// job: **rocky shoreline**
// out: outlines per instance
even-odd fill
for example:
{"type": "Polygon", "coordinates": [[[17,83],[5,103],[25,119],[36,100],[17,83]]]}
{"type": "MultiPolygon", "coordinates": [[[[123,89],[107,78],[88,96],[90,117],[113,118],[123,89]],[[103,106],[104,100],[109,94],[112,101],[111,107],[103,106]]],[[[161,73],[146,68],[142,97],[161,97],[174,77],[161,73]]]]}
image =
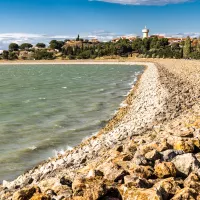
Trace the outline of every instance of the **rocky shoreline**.
{"type": "Polygon", "coordinates": [[[117,120],[113,121],[111,120],[106,127],[95,136],[85,141],[71,151],[67,151],[64,155],[60,155],[56,158],[46,161],[33,169],[22,175],[12,182],[8,182],[4,181],[2,186],[0,186],[0,199],[25,200],[31,199],[36,200],[42,199],[67,200],[73,199],[82,200],[108,199],[112,200],[129,199],[141,200],[145,199],[154,200],[164,200],[171,199],[175,200],[194,199],[200,199],[200,84],[200,63],[185,61],[160,61],[153,63],[138,63],[141,65],[148,65],[135,89],[130,93],[126,102],[128,104],[125,110],[119,112],[117,120]]]}

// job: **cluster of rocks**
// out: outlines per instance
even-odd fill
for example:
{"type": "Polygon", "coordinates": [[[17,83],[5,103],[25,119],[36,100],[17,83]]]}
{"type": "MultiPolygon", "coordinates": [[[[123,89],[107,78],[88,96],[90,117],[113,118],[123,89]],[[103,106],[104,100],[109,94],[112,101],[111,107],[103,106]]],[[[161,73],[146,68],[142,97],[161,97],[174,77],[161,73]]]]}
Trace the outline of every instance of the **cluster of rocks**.
{"type": "Polygon", "coordinates": [[[187,200],[200,199],[200,91],[200,87],[197,83],[200,79],[196,74],[195,70],[190,70],[190,76],[194,77],[192,73],[195,73],[196,81],[188,79],[185,66],[176,66],[177,72],[172,65],[165,65],[161,62],[160,64],[156,64],[149,63],[147,68],[141,78],[137,89],[132,97],[132,104],[128,107],[128,111],[121,121],[116,124],[114,129],[106,133],[100,133],[84,142],[71,151],[67,151],[65,154],[44,162],[33,169],[22,175],[12,182],[4,181],[0,188],[0,199],[3,200],[51,200],[123,200],[127,200],[131,199],[140,200],[187,200]],[[185,73],[178,73],[182,70],[185,73]]]}

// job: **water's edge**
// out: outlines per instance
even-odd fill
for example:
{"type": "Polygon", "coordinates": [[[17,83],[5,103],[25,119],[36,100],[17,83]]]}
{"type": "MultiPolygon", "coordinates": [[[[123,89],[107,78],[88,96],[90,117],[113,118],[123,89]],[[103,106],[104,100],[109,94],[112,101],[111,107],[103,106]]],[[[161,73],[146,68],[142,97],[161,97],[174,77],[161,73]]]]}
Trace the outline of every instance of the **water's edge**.
{"type": "MultiPolygon", "coordinates": [[[[120,119],[122,119],[127,113],[131,104],[132,104],[132,99],[135,92],[139,83],[141,76],[141,74],[137,76],[137,78],[136,83],[132,86],[131,90],[128,93],[128,97],[127,95],[124,101],[123,99],[123,106],[120,107],[116,113],[112,118],[107,120],[106,126],[100,130],[98,132],[96,135],[93,135],[82,141],[79,145],[75,146],[72,150],[70,149],[63,153],[65,153],[66,154],[74,152],[80,145],[81,147],[83,143],[89,143],[87,142],[93,139],[99,135],[103,133],[105,133],[112,130],[119,122],[120,124],[120,119]]],[[[113,63],[109,62],[104,62],[106,63],[82,63],[86,65],[90,64],[93,65],[93,64],[104,65],[110,64],[111,65],[115,64],[120,65],[133,65],[133,67],[136,66],[141,66],[146,68],[146,65],[140,63],[130,62],[126,63],[122,62],[113,63]]],[[[44,163],[49,162],[44,160],[35,165],[38,166],[44,163]]],[[[58,152],[56,157],[60,157],[63,152],[58,152]]],[[[29,172],[28,171],[33,167],[31,167],[25,171],[29,172]]],[[[144,71],[140,73],[144,73],[145,70],[142,70],[144,71]]],[[[70,65],[72,64],[70,63],[69,63],[70,65]]],[[[73,63],[76,64],[78,63],[73,63]]],[[[50,158],[53,159],[55,158],[50,158]]],[[[34,64],[36,64],[35,62],[34,64]]],[[[49,64],[48,62],[47,64],[49,64]]]]}

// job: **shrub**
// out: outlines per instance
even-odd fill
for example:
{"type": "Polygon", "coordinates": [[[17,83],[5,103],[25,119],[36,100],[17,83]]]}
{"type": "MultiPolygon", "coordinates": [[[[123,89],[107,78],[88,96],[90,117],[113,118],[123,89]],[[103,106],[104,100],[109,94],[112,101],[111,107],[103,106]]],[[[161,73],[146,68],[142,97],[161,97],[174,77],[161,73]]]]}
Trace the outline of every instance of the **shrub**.
{"type": "Polygon", "coordinates": [[[42,59],[46,60],[50,60],[54,59],[53,53],[52,52],[48,52],[45,50],[37,50],[34,55],[34,58],[37,60],[42,60],[42,59]]]}

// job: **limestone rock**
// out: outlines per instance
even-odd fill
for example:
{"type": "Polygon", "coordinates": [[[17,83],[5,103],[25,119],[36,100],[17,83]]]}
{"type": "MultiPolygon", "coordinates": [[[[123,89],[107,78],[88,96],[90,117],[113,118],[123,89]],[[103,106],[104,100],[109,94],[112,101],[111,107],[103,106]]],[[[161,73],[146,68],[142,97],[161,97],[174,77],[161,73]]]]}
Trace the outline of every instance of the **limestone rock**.
{"type": "Polygon", "coordinates": [[[91,178],[98,177],[98,176],[103,177],[104,176],[103,172],[102,172],[99,170],[97,170],[91,169],[88,174],[87,177],[87,178],[91,178]]]}
{"type": "Polygon", "coordinates": [[[145,156],[148,160],[155,161],[161,158],[161,157],[160,153],[156,150],[153,150],[145,154],[145,156]]]}
{"type": "Polygon", "coordinates": [[[160,163],[156,165],[155,166],[155,175],[160,178],[175,177],[176,177],[176,170],[175,165],[171,162],[163,162],[161,163],[160,163]]]}
{"type": "Polygon", "coordinates": [[[199,153],[195,154],[195,156],[200,163],[200,151],[199,153]]]}
{"type": "Polygon", "coordinates": [[[127,175],[129,176],[125,176],[124,179],[124,184],[128,187],[144,188],[150,188],[152,185],[149,181],[144,178],[142,178],[135,176],[127,175]]]}
{"type": "Polygon", "coordinates": [[[193,142],[189,140],[190,141],[175,141],[174,145],[174,149],[177,150],[181,150],[185,152],[186,153],[193,153],[194,151],[194,146],[193,142]]]}
{"type": "Polygon", "coordinates": [[[160,192],[162,196],[163,200],[168,200],[170,196],[174,195],[179,189],[180,191],[180,188],[178,182],[174,180],[176,179],[172,178],[168,178],[166,179],[160,180],[160,181],[156,183],[153,187],[158,189],[160,192]]]}
{"type": "Polygon", "coordinates": [[[184,187],[192,188],[193,189],[198,192],[199,190],[200,192],[200,181],[198,175],[194,173],[192,173],[185,179],[184,183],[184,187]]]}
{"type": "Polygon", "coordinates": [[[143,178],[147,178],[145,179],[152,177],[154,174],[154,169],[150,166],[138,166],[134,168],[132,172],[134,174],[139,177],[143,178]]]}
{"type": "Polygon", "coordinates": [[[47,195],[43,194],[36,194],[29,200],[51,200],[51,197],[47,195]]]}
{"type": "Polygon", "coordinates": [[[170,200],[196,200],[198,195],[198,194],[194,189],[188,188],[184,188],[182,189],[176,193],[176,195],[170,200]]]}
{"type": "Polygon", "coordinates": [[[40,193],[40,191],[41,193],[40,188],[36,187],[29,187],[31,188],[26,188],[18,191],[13,194],[13,200],[26,200],[32,198],[35,193],[40,193]]]}
{"type": "Polygon", "coordinates": [[[189,187],[187,186],[191,183],[189,182],[195,181],[193,182],[198,182],[199,180],[199,178],[197,174],[193,172],[193,173],[190,174],[184,181],[184,187],[189,187]]]}
{"type": "Polygon", "coordinates": [[[195,146],[199,149],[200,149],[200,139],[196,138],[193,138],[192,141],[195,146]]]}
{"type": "Polygon", "coordinates": [[[119,188],[120,193],[122,197],[122,199],[127,200],[133,200],[131,199],[138,200],[163,200],[161,195],[159,191],[154,188],[150,189],[144,189],[132,187],[127,187],[123,185],[119,188]]]}
{"type": "Polygon", "coordinates": [[[125,146],[125,152],[133,154],[136,152],[137,148],[138,145],[136,144],[134,140],[132,140],[127,144],[129,145],[125,146]]]}
{"type": "Polygon", "coordinates": [[[129,174],[128,172],[123,169],[123,168],[116,164],[111,162],[107,163],[103,163],[105,164],[101,165],[96,169],[99,170],[104,173],[104,179],[112,181],[118,181],[122,179],[123,179],[124,176],[129,174]]]}
{"type": "Polygon", "coordinates": [[[73,193],[77,194],[77,196],[83,195],[83,192],[82,191],[85,185],[84,182],[85,181],[81,178],[77,178],[73,181],[72,186],[73,193]]]}
{"type": "Polygon", "coordinates": [[[178,150],[168,149],[170,150],[168,150],[161,152],[162,156],[162,160],[167,161],[167,162],[170,161],[178,155],[184,154],[184,151],[178,150]]]}
{"type": "MultiPolygon", "coordinates": [[[[66,185],[57,185],[52,188],[52,189],[54,193],[58,196],[62,196],[63,197],[68,198],[72,196],[72,188],[66,185]]],[[[49,194],[47,192],[47,191],[45,193],[49,194]]]]}
{"type": "Polygon", "coordinates": [[[114,187],[113,187],[111,182],[101,179],[83,179],[81,182],[81,184],[77,184],[75,188],[74,182],[73,185],[73,198],[78,196],[79,197],[83,197],[82,199],[88,200],[89,199],[99,199],[108,196],[117,198],[119,194],[114,187]]]}
{"type": "Polygon", "coordinates": [[[145,156],[138,153],[137,152],[134,156],[133,161],[136,165],[144,165],[144,166],[149,164],[148,160],[145,158],[145,156]]]}
{"type": "Polygon", "coordinates": [[[188,176],[190,172],[197,172],[200,167],[200,163],[199,162],[193,154],[189,153],[181,155],[179,155],[175,157],[172,161],[174,164],[177,170],[178,175],[183,176],[188,176]]]}

